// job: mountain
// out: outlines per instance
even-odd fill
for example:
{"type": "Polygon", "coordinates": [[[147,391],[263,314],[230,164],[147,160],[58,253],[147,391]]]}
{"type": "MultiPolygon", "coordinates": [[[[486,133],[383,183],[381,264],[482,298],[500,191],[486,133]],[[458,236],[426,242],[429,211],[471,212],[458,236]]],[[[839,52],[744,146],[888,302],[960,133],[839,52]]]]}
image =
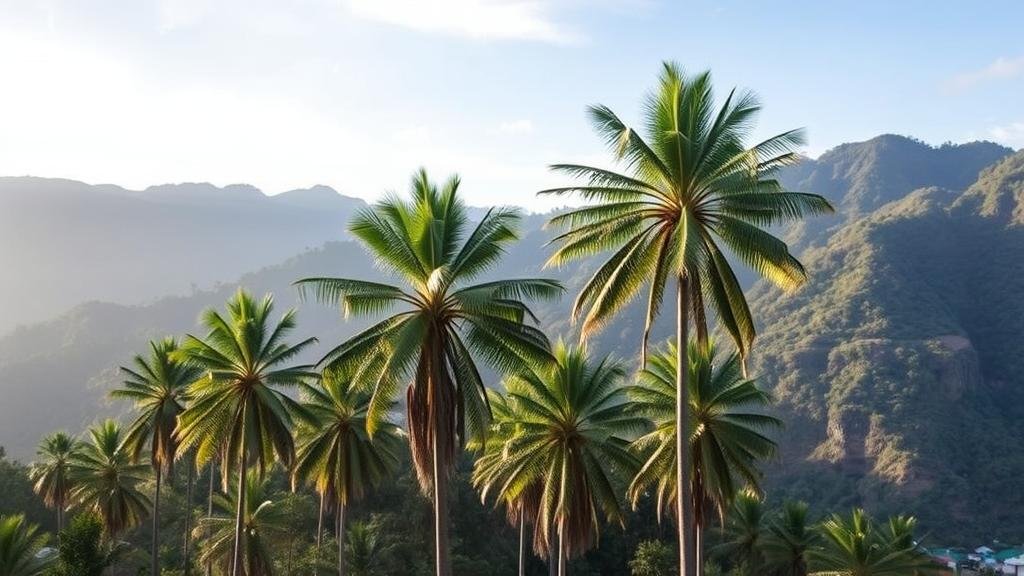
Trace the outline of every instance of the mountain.
{"type": "Polygon", "coordinates": [[[1024,528],[1015,511],[1024,508],[1024,446],[1020,442],[1020,426],[1024,418],[1024,201],[1024,151],[986,170],[965,192],[932,187],[916,190],[839,229],[824,246],[808,250],[802,259],[812,280],[806,288],[788,297],[758,285],[750,300],[761,327],[753,370],[772,386],[787,426],[782,457],[769,473],[775,492],[802,497],[825,509],[861,504],[878,509],[912,511],[939,538],[1016,538],[1024,528]]]}
{"type": "Polygon", "coordinates": [[[789,189],[814,192],[825,196],[836,205],[838,218],[809,220],[792,227],[786,239],[799,251],[811,245],[821,245],[838,228],[920,188],[932,186],[962,191],[973,183],[983,169],[1011,154],[1013,150],[991,142],[974,142],[963,144],[945,144],[935,147],[908,137],[886,134],[867,141],[840,145],[824,153],[817,159],[806,159],[798,165],[782,173],[779,178],[789,189]]]}
{"type": "Polygon", "coordinates": [[[270,196],[249,185],[232,185],[221,188],[205,183],[162,185],[135,192],[111,185],[92,186],[72,180],[0,177],[0,270],[4,271],[4,282],[0,283],[0,334],[18,325],[49,319],[84,301],[99,300],[130,304],[142,303],[171,294],[184,294],[219,281],[230,281],[242,274],[275,263],[344,235],[345,225],[352,213],[365,204],[322,186],[270,196]]]}
{"type": "MultiPolygon", "coordinates": [[[[844,146],[789,169],[781,179],[792,186],[826,193],[840,210],[793,231],[811,280],[805,288],[789,296],[759,283],[748,292],[760,328],[750,369],[773,391],[779,416],[786,422],[779,459],[766,470],[771,499],[789,496],[806,499],[818,511],[862,504],[877,513],[908,511],[920,517],[931,539],[948,545],[998,537],[1009,541],[1024,532],[1024,519],[1013,513],[1024,506],[1024,450],[1018,429],[1024,418],[1024,273],[1024,155],[986,142],[934,148],[904,137],[885,136],[844,146]]],[[[239,284],[259,294],[274,292],[279,311],[298,305],[300,336],[319,336],[321,343],[310,359],[366,324],[343,321],[336,310],[299,300],[291,282],[307,275],[342,275],[378,280],[380,275],[361,248],[343,238],[339,227],[331,237],[340,239],[215,287],[135,305],[90,302],[48,321],[18,328],[0,339],[0,441],[16,458],[29,459],[39,436],[59,427],[75,432],[99,416],[123,414],[124,407],[105,401],[106,391],[118,381],[116,369],[154,337],[194,330],[201,309],[221,305],[239,284]]],[[[594,270],[595,262],[543,271],[551,231],[543,229],[544,216],[528,216],[522,223],[522,240],[510,248],[495,275],[558,277],[569,291],[560,301],[536,306],[540,322],[554,338],[574,334],[569,312],[574,294],[594,270]]],[[[332,211],[337,198],[318,188],[256,200],[252,188],[207,189],[218,198],[188,208],[270,202],[316,213],[332,211]]],[[[590,344],[595,349],[635,359],[643,324],[642,307],[635,304],[590,344]]],[[[146,192],[128,192],[112,187],[87,187],[51,201],[74,206],[75,195],[112,195],[150,202],[146,192]]],[[[190,191],[161,187],[159,201],[185,207],[190,191]]],[[[654,330],[656,343],[671,334],[671,317],[654,330]]],[[[68,215],[70,228],[84,225],[68,215]]]]}

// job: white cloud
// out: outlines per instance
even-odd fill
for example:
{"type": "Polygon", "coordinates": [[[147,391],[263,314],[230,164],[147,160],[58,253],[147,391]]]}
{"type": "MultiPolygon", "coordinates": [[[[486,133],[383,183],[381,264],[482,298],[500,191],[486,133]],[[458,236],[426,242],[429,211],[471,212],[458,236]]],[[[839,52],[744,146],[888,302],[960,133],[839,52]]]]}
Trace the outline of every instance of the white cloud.
{"type": "Polygon", "coordinates": [[[557,24],[550,15],[550,4],[535,0],[350,0],[349,5],[353,14],[362,18],[391,24],[423,32],[439,33],[483,40],[526,40],[559,43],[571,43],[580,39],[575,33],[557,24]]]}
{"type": "Polygon", "coordinates": [[[1013,78],[1024,74],[1024,56],[1016,57],[1001,57],[981,69],[965,72],[954,76],[947,86],[954,91],[963,91],[985,82],[993,80],[1013,78]]]}
{"type": "Polygon", "coordinates": [[[1024,146],[1024,121],[1020,122],[1013,122],[1005,125],[992,127],[988,130],[988,134],[991,139],[1005,145],[1017,148],[1024,146]]]}
{"type": "Polygon", "coordinates": [[[512,135],[516,135],[532,133],[534,129],[532,121],[525,119],[517,119],[519,120],[506,121],[499,124],[498,128],[498,132],[502,134],[512,135]]]}

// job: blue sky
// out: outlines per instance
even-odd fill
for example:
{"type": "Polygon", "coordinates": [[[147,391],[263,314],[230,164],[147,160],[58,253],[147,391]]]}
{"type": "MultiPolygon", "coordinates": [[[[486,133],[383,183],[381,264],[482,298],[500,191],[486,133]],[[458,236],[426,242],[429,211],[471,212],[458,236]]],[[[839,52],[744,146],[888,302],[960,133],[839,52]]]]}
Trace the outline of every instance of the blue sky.
{"type": "Polygon", "coordinates": [[[558,201],[535,199],[533,191],[558,182],[544,167],[551,162],[578,161],[606,164],[609,158],[585,121],[585,105],[600,102],[634,121],[643,95],[653,85],[662,60],[674,59],[692,71],[711,67],[721,94],[734,85],[754,89],[765,105],[755,137],[799,126],[809,130],[808,154],[817,155],[837,144],[895,131],[935,143],[991,139],[1018,149],[1024,146],[1024,7],[1019,1],[770,2],[654,0],[220,0],[0,0],[0,174],[66,177],[138,188],[171,181],[249,182],[271,193],[323,183],[352,195],[373,199],[388,190],[403,189],[411,171],[422,164],[439,177],[454,170],[463,175],[465,193],[474,204],[509,203],[544,210],[558,201]]]}

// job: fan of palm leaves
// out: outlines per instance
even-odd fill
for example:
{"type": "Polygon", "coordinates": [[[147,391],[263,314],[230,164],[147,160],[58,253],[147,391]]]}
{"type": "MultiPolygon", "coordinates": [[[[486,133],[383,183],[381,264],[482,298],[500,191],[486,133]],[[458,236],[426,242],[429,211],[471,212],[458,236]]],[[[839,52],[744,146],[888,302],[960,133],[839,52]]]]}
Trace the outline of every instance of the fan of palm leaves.
{"type": "MultiPolygon", "coordinates": [[[[760,487],[760,474],[756,465],[775,454],[776,445],[767,433],[780,427],[781,421],[766,414],[770,396],[758,387],[755,381],[742,376],[738,354],[718,355],[713,344],[690,340],[688,355],[689,420],[690,474],[697,525],[707,526],[709,513],[716,513],[721,517],[741,487],[756,490],[760,487]]],[[[655,429],[635,440],[633,447],[645,462],[630,485],[628,493],[635,506],[640,498],[652,490],[656,496],[658,512],[674,508],[676,493],[676,375],[678,355],[675,342],[669,342],[662,351],[654,354],[628,393],[632,402],[631,409],[651,420],[655,429]]]]}
{"type": "Polygon", "coordinates": [[[75,438],[62,431],[43,437],[37,452],[39,458],[33,463],[29,472],[35,493],[41,497],[45,505],[56,510],[58,531],[64,528],[64,518],[69,502],[69,496],[72,486],[69,476],[70,466],[81,446],[75,438]]]}
{"type": "Polygon", "coordinates": [[[73,458],[69,473],[69,477],[74,486],[70,497],[81,506],[94,512],[100,517],[108,534],[116,536],[128,528],[138,525],[151,508],[150,501],[139,489],[139,484],[148,479],[149,470],[146,465],[133,463],[130,449],[126,446],[120,425],[112,420],[107,420],[89,429],[90,442],[86,442],[73,458]]]}
{"type": "Polygon", "coordinates": [[[531,489],[540,486],[535,531],[535,548],[544,549],[557,536],[560,568],[564,573],[565,560],[583,552],[592,545],[599,533],[598,514],[604,515],[609,522],[623,522],[623,510],[619,495],[625,479],[635,472],[637,463],[629,448],[629,437],[646,427],[646,420],[626,409],[626,398],[622,384],[624,373],[621,364],[607,359],[592,361],[582,347],[572,347],[559,343],[554,350],[555,362],[512,377],[506,383],[511,421],[516,428],[500,450],[501,457],[492,457],[477,468],[476,480],[486,497],[492,489],[510,502],[525,498],[531,489]]]}

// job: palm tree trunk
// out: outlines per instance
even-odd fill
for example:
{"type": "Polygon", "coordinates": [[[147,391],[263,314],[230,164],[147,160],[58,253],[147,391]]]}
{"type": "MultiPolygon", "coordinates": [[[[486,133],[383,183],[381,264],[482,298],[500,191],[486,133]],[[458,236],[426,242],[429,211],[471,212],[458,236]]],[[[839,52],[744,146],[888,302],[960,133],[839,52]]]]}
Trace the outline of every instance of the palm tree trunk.
{"type": "MultiPolygon", "coordinates": [[[[209,481],[207,514],[207,518],[212,517],[213,505],[212,501],[214,494],[214,480],[215,476],[214,461],[211,459],[209,466],[209,481]]],[[[206,576],[212,576],[212,560],[208,560],[206,563],[206,576]]],[[[206,529],[206,536],[210,536],[210,531],[206,529]]]]}
{"type": "Polygon", "coordinates": [[[520,507],[519,514],[519,553],[518,576],[525,576],[526,546],[526,531],[525,512],[524,508],[520,507]]]}
{"type": "Polygon", "coordinates": [[[184,567],[184,576],[190,576],[191,571],[190,552],[190,540],[192,509],[191,507],[193,498],[192,496],[195,472],[195,459],[185,462],[188,469],[186,492],[186,497],[184,527],[183,558],[184,567]]]}
{"type": "Polygon", "coordinates": [[[553,530],[549,535],[548,540],[548,567],[549,576],[558,576],[558,559],[559,539],[553,530]]]}
{"type": "MultiPolygon", "coordinates": [[[[232,572],[232,576],[239,576],[241,573],[241,562],[243,522],[243,518],[245,507],[245,492],[246,466],[247,462],[246,453],[246,434],[244,429],[241,434],[238,479],[237,508],[236,513],[234,547],[233,553],[232,572]]],[[[244,427],[245,420],[245,409],[243,407],[242,421],[244,427]]]]}
{"type": "Polygon", "coordinates": [[[567,541],[565,537],[565,519],[563,515],[559,522],[559,527],[558,531],[559,535],[558,560],[558,576],[568,576],[567,555],[566,547],[567,541]]]}
{"type": "Polygon", "coordinates": [[[677,280],[677,367],[676,420],[677,424],[676,449],[677,516],[679,520],[679,528],[678,532],[680,576],[697,576],[695,541],[693,532],[694,518],[692,487],[689,480],[689,454],[688,437],[689,425],[688,370],[688,315],[689,311],[688,280],[682,273],[677,280]]]}
{"type": "Polygon", "coordinates": [[[703,527],[698,525],[694,526],[695,544],[695,551],[698,576],[704,576],[704,565],[703,542],[703,527]]]}
{"type": "Polygon", "coordinates": [[[338,543],[338,566],[339,576],[345,576],[347,571],[346,560],[344,550],[345,518],[346,506],[339,500],[337,507],[337,531],[336,531],[338,543]]]}
{"type": "Polygon", "coordinates": [[[313,567],[313,576],[317,576],[319,561],[321,557],[321,547],[323,531],[324,512],[325,504],[325,495],[326,491],[320,491],[320,498],[316,539],[316,548],[315,561],[313,567]]]}
{"type": "Polygon", "coordinates": [[[154,576],[159,576],[159,560],[158,556],[159,536],[159,522],[160,514],[159,510],[162,479],[162,466],[157,464],[155,477],[156,483],[153,510],[151,565],[151,574],[154,576]]]}
{"type": "Polygon", "coordinates": [[[449,544],[447,498],[447,485],[444,467],[441,460],[444,444],[438,440],[442,432],[443,423],[438,423],[435,419],[435,428],[433,436],[432,457],[434,500],[436,576],[451,576],[449,561],[449,544]]]}

